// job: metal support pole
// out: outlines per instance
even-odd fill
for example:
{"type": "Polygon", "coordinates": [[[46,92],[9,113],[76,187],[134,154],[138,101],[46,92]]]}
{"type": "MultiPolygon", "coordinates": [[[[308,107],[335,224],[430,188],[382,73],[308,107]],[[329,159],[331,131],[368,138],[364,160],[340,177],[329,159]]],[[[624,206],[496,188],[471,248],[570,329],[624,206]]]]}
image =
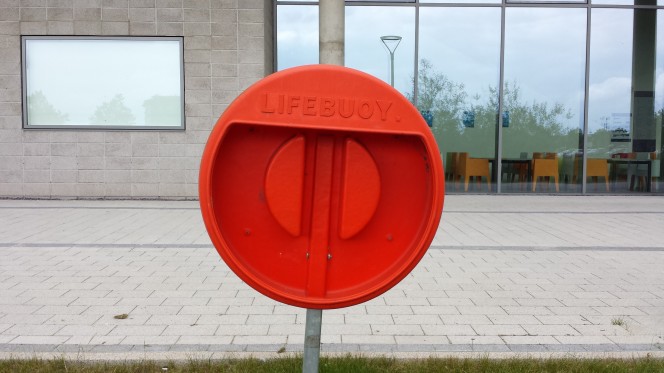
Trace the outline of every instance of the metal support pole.
{"type": "Polygon", "coordinates": [[[322,310],[318,309],[307,309],[306,316],[303,365],[303,373],[317,373],[319,370],[320,346],[322,319],[322,310]]]}
{"type": "Polygon", "coordinates": [[[392,87],[394,87],[394,52],[390,51],[391,62],[390,67],[391,71],[391,75],[390,82],[392,87]]]}
{"type": "Polygon", "coordinates": [[[324,64],[330,64],[344,66],[344,44],[345,22],[345,7],[344,0],[321,0],[319,3],[319,63],[324,64]]]}
{"type": "Polygon", "coordinates": [[[393,88],[394,86],[394,53],[396,49],[402,40],[402,36],[390,35],[382,36],[380,38],[383,43],[387,49],[390,55],[390,83],[393,88]]]}
{"type": "MultiPolygon", "coordinates": [[[[344,66],[345,9],[345,4],[344,0],[320,0],[319,5],[319,63],[344,66]]],[[[319,369],[321,333],[322,323],[322,310],[318,309],[307,309],[306,316],[303,362],[302,373],[318,373],[319,369]]]]}

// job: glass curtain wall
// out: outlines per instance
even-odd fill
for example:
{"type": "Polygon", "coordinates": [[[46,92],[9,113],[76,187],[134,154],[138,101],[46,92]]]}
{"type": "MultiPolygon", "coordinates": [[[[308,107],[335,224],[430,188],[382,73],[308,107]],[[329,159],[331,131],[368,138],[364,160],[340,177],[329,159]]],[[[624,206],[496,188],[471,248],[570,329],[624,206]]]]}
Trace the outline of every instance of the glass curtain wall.
{"type": "Polygon", "coordinates": [[[317,64],[319,57],[319,32],[318,5],[301,5],[297,6],[285,5],[281,5],[277,7],[277,20],[276,24],[277,44],[276,54],[278,70],[282,70],[288,68],[302,65],[313,64],[317,64]]]}
{"type": "Polygon", "coordinates": [[[526,190],[535,192],[579,192],[580,176],[575,178],[574,159],[581,153],[584,111],[586,30],[586,8],[573,8],[520,7],[506,9],[502,133],[502,177],[504,191],[522,192],[526,190]]]}
{"type": "Polygon", "coordinates": [[[345,66],[366,72],[387,82],[391,83],[391,69],[394,68],[394,87],[412,100],[415,44],[415,7],[399,7],[379,6],[366,7],[350,6],[346,8],[345,21],[345,31],[347,36],[345,42],[345,66]],[[399,36],[401,40],[381,42],[381,36],[399,36]],[[392,67],[388,46],[393,51],[394,63],[392,67]]]}
{"type": "MultiPolygon", "coordinates": [[[[413,0],[403,1],[346,2],[346,65],[369,73],[390,83],[391,69],[389,51],[379,37],[389,35],[402,38],[394,53],[394,86],[413,102],[431,124],[444,160],[448,193],[605,193],[662,193],[661,176],[664,166],[660,161],[663,148],[664,80],[664,0],[513,1],[509,0],[413,0]],[[466,176],[471,181],[466,189],[466,176]]],[[[276,5],[277,69],[318,62],[318,7],[316,1],[295,1],[277,0],[276,5]]]]}
{"type": "Polygon", "coordinates": [[[447,189],[453,191],[495,192],[496,186],[490,182],[494,166],[500,59],[500,7],[457,7],[453,8],[433,7],[421,7],[419,17],[419,54],[417,107],[423,112],[433,113],[432,129],[441,150],[446,169],[447,189]],[[468,176],[479,182],[465,184],[468,176]],[[471,158],[460,162],[460,157],[471,158]]]}
{"type": "Polygon", "coordinates": [[[590,82],[589,94],[587,156],[586,164],[588,180],[587,191],[591,193],[613,192],[618,193],[639,193],[656,192],[660,190],[662,138],[662,115],[664,108],[664,51],[663,47],[664,27],[661,22],[662,10],[638,9],[592,9],[591,41],[589,78],[590,82]]]}
{"type": "MultiPolygon", "coordinates": [[[[606,162],[605,168],[608,173],[608,163],[613,154],[628,154],[631,150],[630,138],[631,116],[632,57],[634,9],[594,9],[592,13],[591,34],[592,42],[590,52],[588,123],[587,151],[589,163],[606,162]]],[[[599,177],[591,177],[587,189],[591,193],[604,192],[608,189],[614,191],[626,191],[627,165],[613,165],[611,184],[599,177]],[[615,182],[620,178],[620,183],[615,182]]]]}

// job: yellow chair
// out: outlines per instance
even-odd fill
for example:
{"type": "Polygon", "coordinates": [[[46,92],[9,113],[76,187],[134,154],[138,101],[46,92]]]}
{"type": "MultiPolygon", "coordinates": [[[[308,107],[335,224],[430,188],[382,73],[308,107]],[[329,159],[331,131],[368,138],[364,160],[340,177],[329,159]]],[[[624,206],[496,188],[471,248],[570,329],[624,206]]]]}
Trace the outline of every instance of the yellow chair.
{"type": "Polygon", "coordinates": [[[609,192],[609,178],[608,163],[607,159],[599,159],[587,158],[586,175],[588,177],[593,177],[595,185],[595,192],[597,189],[598,177],[604,177],[605,182],[606,186],[606,191],[609,192]]]}
{"type": "Polygon", "coordinates": [[[557,153],[548,153],[546,158],[535,158],[536,155],[541,157],[541,153],[533,153],[533,178],[532,191],[535,192],[537,183],[539,177],[545,177],[547,181],[547,191],[548,189],[548,184],[550,177],[553,177],[555,184],[555,188],[556,192],[559,192],[559,175],[557,153]]]}
{"type": "Polygon", "coordinates": [[[489,160],[484,158],[470,158],[467,152],[458,153],[457,174],[459,180],[464,179],[464,191],[468,191],[468,188],[470,177],[476,178],[478,186],[480,186],[482,177],[486,178],[487,182],[488,191],[491,192],[491,177],[489,167],[489,160]]]}

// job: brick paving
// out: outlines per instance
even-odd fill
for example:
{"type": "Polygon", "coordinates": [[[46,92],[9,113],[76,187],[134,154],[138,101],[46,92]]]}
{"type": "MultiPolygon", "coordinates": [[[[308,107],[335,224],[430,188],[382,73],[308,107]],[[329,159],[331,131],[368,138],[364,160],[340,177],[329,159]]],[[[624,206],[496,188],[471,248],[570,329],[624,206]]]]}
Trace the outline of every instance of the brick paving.
{"type": "MultiPolygon", "coordinates": [[[[431,247],[416,269],[391,291],[362,305],[323,312],[322,350],[328,353],[362,352],[394,356],[488,354],[641,354],[662,355],[664,344],[664,198],[649,196],[478,196],[447,196],[443,220],[431,247]]],[[[73,353],[112,359],[134,356],[166,358],[196,354],[276,354],[277,350],[302,351],[305,311],[272,301],[243,284],[220,259],[207,237],[196,201],[49,201],[1,200],[0,213],[0,357],[35,354],[73,353]],[[127,319],[113,318],[126,313],[127,319]]]]}

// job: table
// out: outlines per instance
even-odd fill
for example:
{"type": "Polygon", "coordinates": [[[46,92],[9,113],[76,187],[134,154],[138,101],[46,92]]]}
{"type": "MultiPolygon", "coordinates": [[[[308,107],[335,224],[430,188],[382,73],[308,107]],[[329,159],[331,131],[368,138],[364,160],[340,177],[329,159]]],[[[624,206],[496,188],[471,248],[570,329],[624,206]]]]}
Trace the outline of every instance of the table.
{"type": "Polygon", "coordinates": [[[640,159],[618,158],[609,158],[608,162],[610,166],[610,171],[612,183],[615,185],[617,177],[617,166],[624,164],[628,166],[633,165],[647,164],[646,187],[646,191],[649,192],[651,191],[652,162],[652,160],[646,159],[640,159]]]}
{"type": "MultiPolygon", "coordinates": [[[[503,165],[507,164],[511,164],[515,165],[520,164],[522,165],[525,164],[527,169],[526,188],[531,180],[532,176],[532,159],[522,158],[502,158],[501,161],[503,165]]],[[[494,166],[495,158],[488,158],[489,163],[492,168],[492,182],[496,182],[497,178],[496,174],[497,170],[494,166]]]]}

